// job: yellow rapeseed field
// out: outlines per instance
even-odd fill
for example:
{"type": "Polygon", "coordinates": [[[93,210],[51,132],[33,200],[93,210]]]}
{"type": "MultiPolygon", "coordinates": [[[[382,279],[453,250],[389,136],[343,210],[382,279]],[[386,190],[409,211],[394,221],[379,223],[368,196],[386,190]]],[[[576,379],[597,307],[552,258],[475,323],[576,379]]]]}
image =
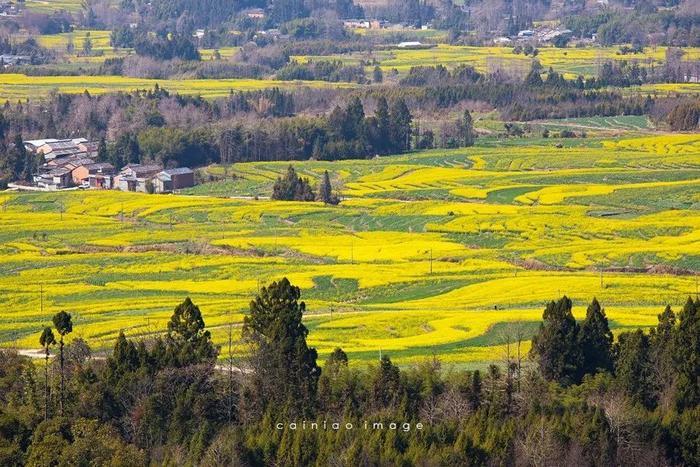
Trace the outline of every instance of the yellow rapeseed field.
{"type": "MultiPolygon", "coordinates": [[[[366,61],[377,60],[384,71],[395,70],[405,74],[412,66],[434,66],[439,64],[451,68],[460,65],[470,65],[483,72],[503,69],[527,73],[534,58],[513,52],[513,47],[485,46],[463,46],[439,44],[435,47],[427,49],[395,49],[370,52],[359,52],[350,54],[320,57],[314,56],[300,56],[295,58],[300,61],[334,59],[350,63],[358,63],[362,60],[366,61]]],[[[642,53],[621,55],[618,47],[598,47],[572,48],[541,47],[536,58],[545,68],[551,67],[564,74],[567,79],[572,79],[579,75],[588,76],[595,76],[604,62],[611,60],[624,60],[628,62],[638,61],[642,66],[659,66],[665,61],[666,47],[646,47],[642,53]]],[[[684,48],[684,60],[698,60],[700,56],[700,47],[684,48]]]]}
{"type": "Polygon", "coordinates": [[[269,193],[275,178],[286,170],[288,163],[252,163],[206,169],[211,176],[236,175],[235,179],[200,186],[178,195],[152,195],[106,191],[47,193],[0,193],[0,343],[28,348],[37,348],[38,332],[59,309],[74,313],[76,337],[84,337],[96,348],[109,347],[120,329],[134,338],[162,332],[173,308],[188,295],[200,306],[217,342],[223,344],[232,325],[237,336],[249,302],[261,286],[285,276],[302,288],[310,341],[323,357],[340,345],[355,363],[369,361],[384,352],[403,365],[436,355],[449,364],[479,366],[503,357],[509,335],[535,332],[546,302],[565,294],[573,299],[575,316],[584,317],[586,304],[595,296],[604,304],[614,332],[653,325],[666,303],[677,307],[699,290],[696,272],[700,267],[700,138],[696,135],[659,135],[571,144],[558,148],[552,140],[520,140],[456,150],[434,150],[362,161],[294,163],[301,172],[317,180],[326,169],[344,199],[340,206],[243,198],[250,193],[269,193]],[[208,197],[210,190],[221,194],[220,183],[232,197],[208,197]]]}
{"type": "Polygon", "coordinates": [[[7,100],[14,101],[21,99],[40,99],[53,91],[64,93],[82,93],[87,91],[91,94],[101,94],[110,92],[144,90],[153,89],[156,84],[172,92],[187,95],[197,95],[207,98],[214,98],[225,97],[232,91],[250,91],[277,87],[281,88],[308,87],[352,87],[351,84],[328,83],[317,81],[284,81],[248,79],[190,79],[186,80],[168,79],[161,80],[118,76],[96,76],[86,80],[84,76],[29,76],[21,74],[0,74],[0,103],[7,100]]]}

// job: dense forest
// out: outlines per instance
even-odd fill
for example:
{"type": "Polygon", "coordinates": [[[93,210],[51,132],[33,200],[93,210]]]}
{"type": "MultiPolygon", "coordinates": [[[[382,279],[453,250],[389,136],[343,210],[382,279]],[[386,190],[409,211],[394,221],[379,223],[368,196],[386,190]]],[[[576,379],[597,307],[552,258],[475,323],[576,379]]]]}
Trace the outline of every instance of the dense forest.
{"type": "Polygon", "coordinates": [[[677,313],[668,306],[658,317],[658,325],[651,329],[622,332],[614,340],[602,305],[593,299],[582,322],[574,320],[571,301],[566,296],[547,304],[529,354],[524,353],[525,329],[514,322],[502,338],[506,349],[500,362],[482,370],[465,371],[444,366],[435,358],[401,369],[385,354],[366,369],[352,364],[352,357],[339,348],[329,355],[321,367],[317,353],[306,341],[309,332],[301,320],[306,309],[300,289],[283,279],[263,287],[252,301],[242,328],[245,355],[232,352],[233,337],[223,349],[213,346],[199,307],[188,298],[175,308],[166,330],[154,337],[129,338],[122,333],[106,357],[78,337],[66,344],[66,338],[75,331],[70,313],[58,312],[46,328],[37,330],[37,343],[43,347],[46,358],[34,361],[5,348],[0,362],[0,464],[4,465],[143,465],[148,464],[259,465],[697,465],[700,461],[700,300],[690,298],[677,313]]]}

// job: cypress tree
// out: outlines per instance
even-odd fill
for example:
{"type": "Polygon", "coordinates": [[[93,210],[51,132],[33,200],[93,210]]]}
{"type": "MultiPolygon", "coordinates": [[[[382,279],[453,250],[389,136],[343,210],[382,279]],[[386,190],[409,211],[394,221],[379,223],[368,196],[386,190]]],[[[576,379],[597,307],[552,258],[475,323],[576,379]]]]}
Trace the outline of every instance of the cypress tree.
{"type": "Polygon", "coordinates": [[[308,329],[301,323],[306,304],[300,300],[301,290],[290,283],[288,279],[284,278],[263,288],[250,305],[250,314],[245,317],[242,332],[244,340],[252,345],[251,362],[253,369],[252,382],[262,407],[276,414],[293,416],[312,415],[315,409],[317,387],[321,369],[316,365],[317,351],[308,347],[306,340],[308,329]]]}
{"type": "Polygon", "coordinates": [[[584,361],[583,370],[584,374],[594,374],[600,372],[611,372],[613,369],[612,350],[613,336],[609,328],[608,320],[602,307],[595,297],[588,307],[586,317],[581,327],[579,341],[584,361]]]}
{"type": "Polygon", "coordinates": [[[542,67],[538,61],[534,60],[530,71],[526,77],[525,82],[526,86],[531,87],[540,87],[544,84],[541,78],[540,73],[542,67]]]}
{"type": "Polygon", "coordinates": [[[473,120],[469,110],[465,110],[462,119],[460,123],[460,127],[462,139],[462,143],[464,147],[469,147],[474,145],[474,133],[473,120]]]}
{"type": "Polygon", "coordinates": [[[112,355],[107,360],[107,380],[113,388],[119,386],[121,378],[126,374],[137,370],[140,365],[140,357],[137,349],[133,342],[127,340],[123,332],[119,333],[112,355]]]}
{"type": "Polygon", "coordinates": [[[326,366],[348,366],[348,358],[346,353],[342,349],[338,347],[331,353],[326,361],[326,366]]]}
{"type": "Polygon", "coordinates": [[[391,107],[390,117],[391,122],[390,131],[391,150],[402,152],[410,148],[410,139],[412,130],[411,126],[412,118],[411,114],[404,100],[403,99],[397,99],[391,107]]]}
{"type": "Polygon", "coordinates": [[[97,156],[97,160],[103,162],[107,162],[109,159],[109,152],[107,147],[106,140],[103,136],[99,142],[97,156]]]}
{"type": "Polygon", "coordinates": [[[290,164],[285,177],[278,177],[273,187],[272,199],[277,200],[294,201],[312,201],[316,198],[310,185],[308,179],[297,176],[295,169],[290,164]]]}
{"type": "Polygon", "coordinates": [[[328,171],[324,171],[323,178],[319,188],[319,196],[322,201],[326,204],[331,204],[332,188],[331,183],[328,171]]]}
{"type": "Polygon", "coordinates": [[[373,81],[376,83],[382,83],[383,81],[383,73],[381,68],[378,64],[373,71],[373,81]]]}
{"type": "Polygon", "coordinates": [[[213,363],[216,359],[218,351],[211,342],[211,336],[209,331],[205,329],[205,324],[200,310],[188,296],[183,302],[176,307],[167,326],[166,350],[166,359],[168,364],[178,367],[202,363],[213,363]]]}
{"type": "Polygon", "coordinates": [[[56,344],[56,340],[51,328],[47,326],[44,329],[40,337],[40,344],[44,350],[45,354],[45,366],[44,370],[45,374],[45,386],[44,390],[45,394],[45,413],[44,418],[46,421],[49,417],[50,394],[49,387],[49,378],[48,374],[49,368],[49,363],[50,347],[56,344]]]}
{"type": "Polygon", "coordinates": [[[319,196],[320,200],[327,204],[338,205],[339,201],[338,197],[333,194],[332,190],[332,186],[330,178],[328,171],[324,171],[324,175],[322,180],[319,186],[319,196]]]}
{"type": "Polygon", "coordinates": [[[394,407],[400,402],[402,395],[402,388],[400,378],[400,371],[398,367],[392,363],[390,359],[387,355],[383,355],[377,368],[374,377],[372,388],[373,405],[378,409],[394,407]]]}
{"type": "Polygon", "coordinates": [[[620,334],[617,349],[617,357],[615,365],[615,369],[618,382],[636,402],[640,403],[650,409],[655,405],[651,363],[650,356],[650,345],[648,336],[640,330],[636,331],[620,334]]]}
{"type": "Polygon", "coordinates": [[[475,370],[472,374],[469,391],[468,398],[468,402],[471,410],[475,411],[479,409],[481,405],[482,393],[482,382],[481,375],[479,370],[475,370]]]}
{"type": "Polygon", "coordinates": [[[391,118],[387,101],[385,97],[381,96],[377,101],[377,107],[374,114],[377,124],[377,141],[373,144],[380,154],[386,154],[390,145],[391,131],[391,118]]]}
{"type": "Polygon", "coordinates": [[[663,396],[665,392],[669,390],[675,386],[676,374],[674,370],[674,337],[676,329],[676,316],[670,306],[667,306],[663,313],[659,314],[657,327],[651,330],[650,334],[651,356],[654,372],[655,387],[660,392],[659,396],[663,396]]]}
{"type": "Polygon", "coordinates": [[[676,405],[679,410],[682,410],[700,405],[700,300],[694,301],[689,297],[683,309],[679,314],[679,323],[674,338],[674,346],[675,366],[678,376],[677,384],[676,405]]]}
{"type": "Polygon", "coordinates": [[[72,331],[72,319],[70,314],[64,311],[62,311],[54,315],[53,319],[53,323],[60,336],[59,345],[60,367],[60,412],[63,417],[64,413],[65,387],[65,370],[64,366],[65,362],[64,357],[64,337],[72,331]]]}
{"type": "Polygon", "coordinates": [[[530,353],[536,360],[543,376],[548,380],[554,380],[565,386],[580,382],[583,357],[578,343],[579,327],[572,314],[572,301],[565,296],[556,302],[552,301],[547,306],[543,315],[543,321],[537,334],[533,337],[532,346],[530,353]]]}

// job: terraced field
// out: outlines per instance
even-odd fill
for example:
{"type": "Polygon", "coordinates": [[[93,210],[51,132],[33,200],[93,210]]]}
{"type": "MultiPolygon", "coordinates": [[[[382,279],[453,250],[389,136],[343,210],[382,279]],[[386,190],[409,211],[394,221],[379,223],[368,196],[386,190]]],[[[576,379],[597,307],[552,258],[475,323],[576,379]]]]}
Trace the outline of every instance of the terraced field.
{"type": "Polygon", "coordinates": [[[65,10],[74,13],[82,11],[84,2],[81,0],[24,0],[25,8],[26,8],[32,11],[47,13],[52,13],[59,10],[65,10]]]}
{"type": "Polygon", "coordinates": [[[227,97],[231,91],[244,91],[264,89],[276,87],[286,89],[298,87],[351,87],[351,84],[331,83],[316,81],[282,81],[247,79],[196,79],[186,80],[166,79],[162,80],[135,78],[116,76],[97,76],[87,79],[83,76],[28,76],[21,74],[0,74],[0,102],[29,99],[36,100],[46,96],[53,91],[64,93],[81,93],[87,90],[92,94],[98,94],[122,91],[126,92],[144,89],[152,89],[156,84],[172,92],[187,95],[199,95],[206,98],[227,97]]]}
{"type": "MultiPolygon", "coordinates": [[[[133,50],[111,48],[109,30],[77,30],[68,33],[36,37],[39,44],[55,51],[58,60],[50,65],[52,74],[65,76],[28,76],[20,74],[4,74],[0,76],[0,102],[44,98],[49,92],[81,93],[87,90],[92,94],[152,88],[156,83],[174,92],[211,98],[224,97],[232,90],[254,90],[273,87],[287,88],[301,86],[328,87],[356,87],[350,83],[304,82],[285,82],[268,79],[184,79],[155,80],[115,76],[91,75],[88,81],[81,75],[88,69],[94,74],[106,59],[133,55],[133,50]],[[88,34],[92,43],[92,54],[87,56],[83,52],[83,44],[88,34]],[[74,51],[69,53],[66,46],[72,42],[74,51]]],[[[531,67],[532,57],[514,54],[511,47],[477,47],[440,44],[436,48],[419,50],[389,49],[330,56],[300,56],[292,58],[299,61],[318,60],[339,60],[346,63],[379,63],[388,79],[406,74],[413,66],[429,66],[441,64],[451,68],[461,65],[471,65],[481,71],[492,72],[498,69],[525,75],[531,67]]],[[[573,80],[577,75],[596,76],[600,65],[609,60],[637,61],[643,66],[662,67],[666,51],[664,47],[646,48],[643,54],[621,55],[617,47],[561,48],[544,47],[540,49],[537,59],[546,68],[551,67],[573,80]]],[[[622,91],[627,94],[658,95],[673,95],[677,94],[700,95],[700,83],[662,83],[626,88],[622,91]]],[[[700,48],[684,48],[683,60],[700,60],[700,48]]],[[[239,49],[227,46],[218,51],[223,59],[231,59],[239,49]]],[[[65,2],[28,2],[28,6],[51,8],[65,2]]],[[[214,49],[200,49],[202,60],[213,60],[214,49]]],[[[441,40],[437,31],[422,31],[433,40],[441,40]]],[[[25,33],[19,33],[13,39],[22,40],[28,37],[25,33]]],[[[375,65],[366,65],[367,72],[370,76],[375,65]]]]}
{"type": "MultiPolygon", "coordinates": [[[[481,71],[492,71],[498,68],[514,71],[519,69],[525,75],[529,70],[533,58],[520,54],[514,54],[511,47],[492,47],[458,46],[439,44],[436,48],[415,50],[407,49],[398,49],[319,57],[300,56],[296,58],[301,61],[325,59],[335,59],[350,63],[358,63],[362,60],[377,60],[385,72],[395,69],[400,73],[406,73],[414,66],[432,66],[441,64],[451,68],[462,64],[470,65],[481,71]]],[[[542,47],[536,58],[546,69],[550,67],[563,74],[568,79],[574,79],[577,75],[596,76],[601,65],[610,60],[624,60],[630,62],[637,61],[643,66],[659,66],[664,62],[666,47],[646,48],[641,54],[623,55],[619,54],[619,47],[558,48],[542,47]]],[[[700,56],[700,48],[684,48],[684,60],[698,60],[700,56]]]]}
{"type": "Polygon", "coordinates": [[[1,193],[0,202],[0,342],[35,348],[39,330],[54,312],[65,309],[75,314],[75,336],[87,337],[95,346],[109,346],[120,329],[132,336],[161,331],[174,306],[188,294],[199,304],[217,342],[224,343],[229,323],[240,325],[250,299],[259,286],[286,275],[302,288],[309,312],[310,341],[324,355],[341,345],[356,363],[374,359],[382,352],[404,364],[435,355],[452,364],[475,367],[503,358],[506,336],[532,335],[546,302],[567,293],[574,301],[575,315],[582,318],[587,303],[595,295],[605,306],[615,332],[626,328],[653,325],[666,303],[677,306],[697,291],[700,266],[700,135],[666,135],[612,140],[480,140],[477,147],[450,151],[438,150],[364,161],[296,163],[297,170],[314,179],[328,169],[345,198],[340,206],[250,199],[242,196],[268,195],[274,179],[286,169],[287,163],[256,163],[206,169],[223,180],[194,188],[186,195],[159,196],[116,192],[1,193]]]}

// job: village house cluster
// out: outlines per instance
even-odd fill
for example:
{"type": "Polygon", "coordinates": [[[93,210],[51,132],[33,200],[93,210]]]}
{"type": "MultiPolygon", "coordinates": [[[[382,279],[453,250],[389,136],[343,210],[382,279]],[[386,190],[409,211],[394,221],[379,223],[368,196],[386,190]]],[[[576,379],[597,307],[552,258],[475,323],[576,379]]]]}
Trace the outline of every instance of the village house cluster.
{"type": "Polygon", "coordinates": [[[18,17],[22,11],[22,6],[23,2],[17,2],[9,0],[0,1],[0,17],[18,17]]]}
{"type": "MultiPolygon", "coordinates": [[[[494,44],[503,46],[515,43],[550,43],[561,37],[570,38],[572,35],[572,31],[568,29],[564,29],[557,27],[542,26],[535,29],[527,29],[519,31],[517,34],[509,37],[504,36],[493,39],[494,44]]],[[[596,40],[595,33],[589,41],[592,42],[596,40]]]]}
{"type": "Polygon", "coordinates": [[[108,162],[96,162],[99,144],[82,138],[74,139],[49,139],[24,141],[25,149],[36,156],[41,156],[44,162],[33,177],[33,185],[30,189],[51,191],[71,188],[96,189],[117,189],[125,191],[156,193],[169,193],[195,185],[194,171],[186,167],[165,169],[159,164],[129,164],[118,170],[108,162]]]}

